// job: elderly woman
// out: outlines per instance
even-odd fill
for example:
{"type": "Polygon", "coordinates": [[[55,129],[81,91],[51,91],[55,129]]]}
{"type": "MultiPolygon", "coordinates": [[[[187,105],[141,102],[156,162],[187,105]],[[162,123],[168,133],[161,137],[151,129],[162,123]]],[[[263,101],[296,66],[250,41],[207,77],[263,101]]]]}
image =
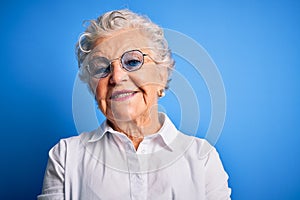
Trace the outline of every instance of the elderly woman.
{"type": "Polygon", "coordinates": [[[141,200],[196,199],[230,199],[230,190],[227,182],[228,178],[216,150],[204,140],[185,135],[179,131],[165,114],[158,112],[157,100],[164,95],[164,92],[168,85],[169,76],[174,64],[168,45],[164,37],[162,29],[147,18],[134,13],[128,10],[119,10],[106,13],[95,20],[91,20],[90,24],[77,43],[76,49],[79,63],[81,80],[87,83],[90,90],[95,96],[99,108],[107,119],[97,130],[62,140],[50,150],[48,163],[45,175],[42,194],[38,196],[38,200],[51,199],[102,200],[126,200],[132,199],[141,200]]]}

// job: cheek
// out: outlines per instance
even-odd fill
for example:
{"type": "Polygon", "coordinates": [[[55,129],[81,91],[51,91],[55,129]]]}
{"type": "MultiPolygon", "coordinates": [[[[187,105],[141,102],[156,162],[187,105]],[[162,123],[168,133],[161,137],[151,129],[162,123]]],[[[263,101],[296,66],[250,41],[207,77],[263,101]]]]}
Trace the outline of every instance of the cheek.
{"type": "Polygon", "coordinates": [[[131,78],[135,83],[138,86],[142,88],[145,87],[145,88],[149,86],[156,86],[157,88],[162,87],[164,87],[164,81],[163,81],[159,71],[159,68],[156,66],[151,65],[148,65],[144,66],[139,70],[135,72],[134,73],[131,78]]]}
{"type": "Polygon", "coordinates": [[[104,79],[100,79],[98,82],[96,89],[96,97],[98,101],[101,100],[105,100],[107,97],[107,92],[108,90],[107,85],[107,81],[104,79]]]}
{"type": "Polygon", "coordinates": [[[98,104],[99,109],[101,110],[104,115],[106,115],[108,103],[107,102],[107,85],[105,81],[106,80],[100,80],[99,79],[98,84],[96,88],[96,97],[98,104]]]}
{"type": "Polygon", "coordinates": [[[95,95],[97,92],[97,88],[99,83],[99,79],[93,78],[91,78],[89,84],[90,88],[95,95]]]}
{"type": "Polygon", "coordinates": [[[157,104],[158,98],[156,97],[158,97],[157,93],[159,89],[158,89],[157,85],[147,85],[145,86],[140,88],[143,90],[143,99],[145,104],[147,108],[147,110],[150,110],[152,107],[153,106],[157,104]]]}

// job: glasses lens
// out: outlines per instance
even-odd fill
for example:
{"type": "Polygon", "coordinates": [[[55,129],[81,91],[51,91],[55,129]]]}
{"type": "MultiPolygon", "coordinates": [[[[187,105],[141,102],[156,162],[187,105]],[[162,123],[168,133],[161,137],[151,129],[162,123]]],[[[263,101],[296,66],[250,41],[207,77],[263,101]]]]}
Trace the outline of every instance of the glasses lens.
{"type": "Polygon", "coordinates": [[[97,57],[89,62],[88,66],[88,70],[91,75],[92,76],[96,78],[102,78],[107,76],[110,72],[110,67],[109,60],[103,57],[97,57]]]}
{"type": "Polygon", "coordinates": [[[126,70],[130,71],[134,71],[140,69],[141,66],[143,65],[144,59],[143,53],[138,50],[132,50],[134,51],[125,52],[122,57],[121,59],[122,65],[126,70]]]}

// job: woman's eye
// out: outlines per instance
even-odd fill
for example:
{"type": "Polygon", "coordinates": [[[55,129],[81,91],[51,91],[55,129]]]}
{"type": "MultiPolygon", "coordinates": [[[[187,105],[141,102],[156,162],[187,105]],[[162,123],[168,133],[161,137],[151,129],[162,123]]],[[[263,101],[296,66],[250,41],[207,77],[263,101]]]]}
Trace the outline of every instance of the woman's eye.
{"type": "Polygon", "coordinates": [[[110,69],[109,67],[100,67],[102,68],[98,68],[94,71],[96,75],[97,74],[109,73],[110,69]]]}
{"type": "Polygon", "coordinates": [[[126,61],[126,64],[125,62],[126,66],[131,67],[135,67],[140,65],[141,63],[141,61],[133,59],[131,60],[126,61]]]}
{"type": "Polygon", "coordinates": [[[110,73],[109,61],[106,58],[102,57],[98,57],[90,61],[89,68],[91,73],[95,75],[99,75],[106,74],[110,73]]]}

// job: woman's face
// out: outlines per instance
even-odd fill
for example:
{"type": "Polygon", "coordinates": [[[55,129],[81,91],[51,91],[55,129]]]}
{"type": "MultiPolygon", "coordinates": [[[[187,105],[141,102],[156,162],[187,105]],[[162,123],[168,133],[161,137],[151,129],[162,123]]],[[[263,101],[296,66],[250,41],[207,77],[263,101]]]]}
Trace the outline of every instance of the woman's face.
{"type": "Polygon", "coordinates": [[[110,74],[104,78],[92,80],[97,84],[96,91],[96,98],[100,109],[107,118],[112,122],[120,122],[137,121],[139,124],[151,120],[151,116],[157,115],[157,109],[158,91],[164,89],[167,79],[167,69],[161,66],[157,66],[151,58],[151,52],[148,50],[151,44],[149,39],[142,34],[139,30],[132,30],[128,31],[121,31],[108,38],[98,40],[91,56],[100,56],[111,60],[116,59],[111,64],[112,70],[110,74]],[[144,63],[140,69],[136,71],[129,72],[123,69],[119,58],[121,57],[123,53],[132,50],[138,50],[150,56],[144,56],[144,63]]]}

